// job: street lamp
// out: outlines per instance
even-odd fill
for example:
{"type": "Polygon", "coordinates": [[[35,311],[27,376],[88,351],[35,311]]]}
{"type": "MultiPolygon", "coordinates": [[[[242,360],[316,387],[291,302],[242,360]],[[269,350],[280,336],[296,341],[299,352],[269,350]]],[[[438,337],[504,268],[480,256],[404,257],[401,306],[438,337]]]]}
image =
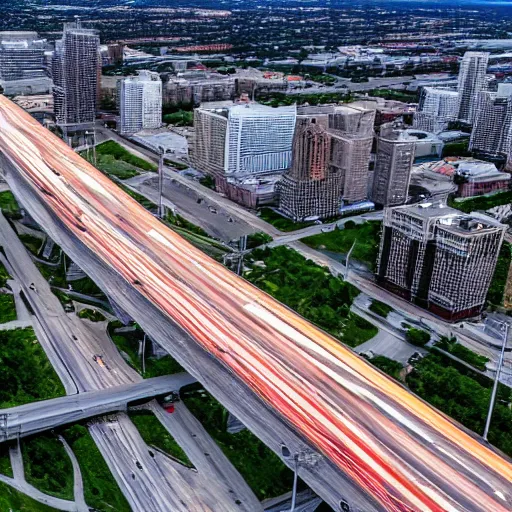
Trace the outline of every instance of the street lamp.
{"type": "Polygon", "coordinates": [[[509,324],[506,322],[501,322],[500,330],[502,331],[502,347],[496,371],[496,375],[492,391],[490,403],[484,431],[483,435],[483,439],[487,441],[490,425],[495,404],[500,375],[504,359],[505,350],[507,345],[508,337],[509,324]]]}
{"type": "Polygon", "coordinates": [[[163,178],[164,180],[163,174],[164,160],[167,149],[162,146],[158,146],[159,154],[159,165],[158,169],[159,179],[159,184],[158,191],[159,189],[158,208],[157,214],[160,219],[164,218],[163,217],[163,178]]]}
{"type": "Polygon", "coordinates": [[[292,492],[292,496],[290,512],[295,512],[297,495],[298,475],[299,466],[301,465],[306,468],[312,468],[316,466],[322,457],[319,453],[306,449],[301,451],[294,454],[294,476],[292,492]]]}
{"type": "Polygon", "coordinates": [[[357,242],[357,239],[355,239],[351,248],[347,254],[346,261],[346,269],[345,273],[344,280],[347,281],[349,273],[349,269],[350,259],[351,254],[357,242]]]}

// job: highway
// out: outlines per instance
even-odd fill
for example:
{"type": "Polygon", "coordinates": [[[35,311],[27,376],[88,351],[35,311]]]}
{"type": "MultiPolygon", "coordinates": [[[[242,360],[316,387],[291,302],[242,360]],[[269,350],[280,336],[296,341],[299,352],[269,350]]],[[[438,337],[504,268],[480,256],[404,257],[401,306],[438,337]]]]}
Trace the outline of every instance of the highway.
{"type": "MultiPolygon", "coordinates": [[[[266,404],[267,408],[293,428],[312,448],[316,449],[367,498],[367,510],[386,510],[395,512],[442,511],[507,512],[512,502],[512,465],[510,461],[361,359],[354,353],[273,299],[198,251],[152,216],[108,179],[6,98],[0,96],[0,140],[1,162],[7,182],[31,214],[86,272],[93,274],[102,288],[110,290],[147,332],[164,329],[163,325],[151,325],[148,319],[154,308],[180,328],[189,337],[162,343],[194,375],[194,362],[183,358],[191,339],[225,368],[266,404]],[[148,303],[147,309],[133,306],[144,303],[139,296],[148,303]],[[116,283],[116,288],[108,285],[109,279],[116,283]]],[[[245,424],[251,419],[234,412],[245,424]]],[[[209,382],[207,388],[215,388],[215,382],[209,382]]],[[[165,339],[165,331],[156,338],[165,339]]]]}
{"type": "MultiPolygon", "coordinates": [[[[89,412],[73,410],[71,403],[86,403],[89,396],[96,402],[98,413],[112,411],[112,404],[101,404],[101,397],[107,397],[117,389],[132,389],[132,394],[136,395],[136,386],[141,386],[141,393],[155,396],[137,372],[128,366],[108,337],[73,314],[68,315],[33,262],[29,254],[6,219],[0,212],[0,244],[7,257],[0,253],[0,258],[12,276],[16,278],[15,292],[22,291],[35,314],[30,318],[38,339],[64,385],[67,394],[72,396],[60,398],[66,405],[58,411],[48,410],[45,417],[44,409],[49,405],[46,401],[24,406],[24,412],[36,410],[34,421],[30,425],[11,417],[15,409],[5,411],[9,416],[0,417],[0,423],[8,422],[1,441],[25,430],[41,431],[54,424],[62,424],[64,418],[73,421],[89,416],[89,412]],[[93,360],[95,354],[102,354],[103,366],[93,360]],[[36,417],[38,412],[42,414],[41,418],[36,417]]],[[[134,424],[127,418],[122,419],[122,428],[112,428],[116,423],[115,418],[110,422],[95,422],[90,425],[90,432],[94,432],[101,452],[133,509],[148,512],[167,512],[179,495],[181,505],[173,509],[186,511],[207,510],[206,503],[210,503],[210,497],[203,503],[201,494],[197,494],[196,487],[206,487],[202,479],[196,478],[189,485],[181,477],[175,481],[177,472],[164,470],[144,473],[137,483],[125,488],[122,482],[130,482],[136,465],[137,453],[148,453],[148,448],[140,436],[134,424]],[[161,500],[152,500],[148,498],[160,487],[177,488],[173,495],[165,492],[161,500]]],[[[221,455],[216,466],[197,464],[197,471],[205,478],[211,478],[207,485],[224,511],[258,511],[256,498],[226,457],[221,455]],[[238,494],[229,491],[222,482],[225,474],[230,476],[232,486],[239,490],[238,494]]],[[[194,438],[189,438],[185,448],[191,450],[200,444],[214,443],[204,429],[194,438]]],[[[23,490],[39,501],[45,503],[48,498],[22,482],[23,490]]],[[[185,381],[196,380],[187,375],[185,381]]],[[[17,486],[17,482],[9,481],[9,485],[17,486]]]]}
{"type": "Polygon", "coordinates": [[[174,391],[178,391],[182,387],[193,383],[197,380],[184,372],[180,374],[172,375],[143,380],[137,383],[107,388],[103,390],[86,392],[75,395],[70,395],[49,400],[35,402],[7,409],[0,409],[0,441],[4,441],[32,435],[65,424],[76,423],[88,418],[127,409],[127,404],[139,400],[148,399],[174,391]]]}

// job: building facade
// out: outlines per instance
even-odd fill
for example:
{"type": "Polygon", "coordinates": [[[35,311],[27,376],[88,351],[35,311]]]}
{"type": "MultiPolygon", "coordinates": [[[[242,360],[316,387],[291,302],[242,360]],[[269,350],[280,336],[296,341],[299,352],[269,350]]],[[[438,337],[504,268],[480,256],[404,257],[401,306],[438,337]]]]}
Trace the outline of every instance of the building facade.
{"type": "Polygon", "coordinates": [[[248,103],[246,104],[214,105],[201,107],[195,110],[194,117],[195,134],[191,149],[191,160],[194,167],[201,171],[211,174],[219,174],[228,178],[240,180],[278,172],[284,172],[290,165],[292,143],[296,117],[296,106],[273,108],[257,104],[248,103]]]}
{"type": "Polygon", "coordinates": [[[474,213],[469,215],[443,205],[427,204],[394,207],[385,210],[377,272],[377,280],[380,285],[450,321],[454,321],[479,315],[482,310],[493,275],[506,227],[490,217],[474,213]]]}
{"type": "Polygon", "coordinates": [[[138,76],[126,78],[118,83],[119,91],[118,95],[120,116],[119,117],[119,129],[122,134],[128,134],[137,132],[146,129],[155,129],[160,127],[162,123],[162,84],[159,74],[155,72],[145,71],[140,71],[138,76]]]}
{"type": "Polygon", "coordinates": [[[329,116],[328,127],[331,138],[331,148],[330,163],[343,177],[343,189],[342,200],[347,203],[354,203],[366,200],[368,195],[369,165],[374,133],[374,124],[376,111],[359,106],[344,105],[336,108],[329,116]]]}
{"type": "Polygon", "coordinates": [[[469,124],[473,124],[475,118],[477,101],[479,93],[486,88],[486,75],[489,58],[489,53],[485,52],[466,52],[461,62],[458,80],[458,91],[459,95],[458,104],[458,119],[469,124]]]}
{"type": "Polygon", "coordinates": [[[299,221],[310,218],[326,218],[338,215],[341,205],[343,186],[343,176],[340,170],[330,164],[331,150],[331,137],[328,129],[329,119],[327,115],[317,116],[298,116],[293,143],[293,152],[291,169],[283,177],[277,187],[279,198],[279,209],[287,216],[299,221]]]}
{"type": "Polygon", "coordinates": [[[418,108],[418,111],[414,114],[413,123],[414,128],[429,132],[438,133],[446,129],[450,121],[456,120],[458,116],[459,96],[459,92],[448,89],[440,89],[432,87],[424,87],[421,92],[418,108]]]}
{"type": "Polygon", "coordinates": [[[403,204],[407,201],[412,168],[415,156],[415,142],[401,139],[401,131],[396,129],[391,125],[383,125],[377,139],[377,149],[373,183],[371,200],[376,204],[386,207],[399,205],[403,204]]]}
{"type": "Polygon", "coordinates": [[[496,157],[501,155],[505,157],[510,151],[512,140],[512,96],[503,96],[498,93],[485,91],[479,93],[478,104],[478,111],[475,116],[475,121],[470,140],[469,149],[474,152],[483,156],[496,157]]]}
{"type": "Polygon", "coordinates": [[[81,27],[80,20],[75,23],[65,24],[62,40],[57,41],[52,62],[52,66],[54,85],[54,105],[57,124],[67,128],[86,128],[94,123],[99,93],[101,58],[99,50],[99,36],[97,31],[81,27]]]}
{"type": "Polygon", "coordinates": [[[0,32],[0,83],[4,89],[4,93],[10,95],[37,94],[43,94],[50,91],[51,83],[46,67],[45,60],[46,40],[40,39],[36,32],[0,32]]]}

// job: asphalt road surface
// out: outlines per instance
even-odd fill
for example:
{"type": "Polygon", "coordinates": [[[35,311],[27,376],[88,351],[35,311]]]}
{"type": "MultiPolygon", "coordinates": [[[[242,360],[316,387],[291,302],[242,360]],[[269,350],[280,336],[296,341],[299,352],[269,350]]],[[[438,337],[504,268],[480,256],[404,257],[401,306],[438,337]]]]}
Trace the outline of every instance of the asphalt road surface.
{"type": "Polygon", "coordinates": [[[508,512],[512,501],[512,464],[503,456],[369,365],[347,348],[197,250],[161,223],[108,179],[6,98],[0,96],[0,149],[8,183],[25,199],[24,205],[42,219],[40,204],[58,220],[61,226],[109,269],[123,278],[125,283],[158,308],[213,357],[240,379],[274,411],[323,454],[373,500],[376,509],[400,512],[443,511],[508,512]]]}
{"type": "Polygon", "coordinates": [[[185,373],[173,375],[153,378],[136,383],[108,388],[98,391],[93,391],[61,397],[49,400],[35,402],[7,409],[0,409],[0,440],[3,441],[35,434],[65,424],[72,424],[94,416],[125,410],[128,403],[139,400],[151,398],[178,390],[184,386],[193,383],[197,380],[185,373]]]}

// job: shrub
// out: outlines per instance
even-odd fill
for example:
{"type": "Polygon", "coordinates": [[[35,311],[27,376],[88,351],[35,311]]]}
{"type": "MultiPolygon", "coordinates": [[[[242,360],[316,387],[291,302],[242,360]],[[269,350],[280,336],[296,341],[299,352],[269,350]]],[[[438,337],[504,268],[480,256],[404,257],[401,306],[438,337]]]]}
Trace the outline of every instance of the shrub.
{"type": "Polygon", "coordinates": [[[413,328],[409,328],[406,334],[406,338],[408,342],[416,346],[422,347],[423,346],[430,341],[430,334],[424,330],[413,328]]]}

